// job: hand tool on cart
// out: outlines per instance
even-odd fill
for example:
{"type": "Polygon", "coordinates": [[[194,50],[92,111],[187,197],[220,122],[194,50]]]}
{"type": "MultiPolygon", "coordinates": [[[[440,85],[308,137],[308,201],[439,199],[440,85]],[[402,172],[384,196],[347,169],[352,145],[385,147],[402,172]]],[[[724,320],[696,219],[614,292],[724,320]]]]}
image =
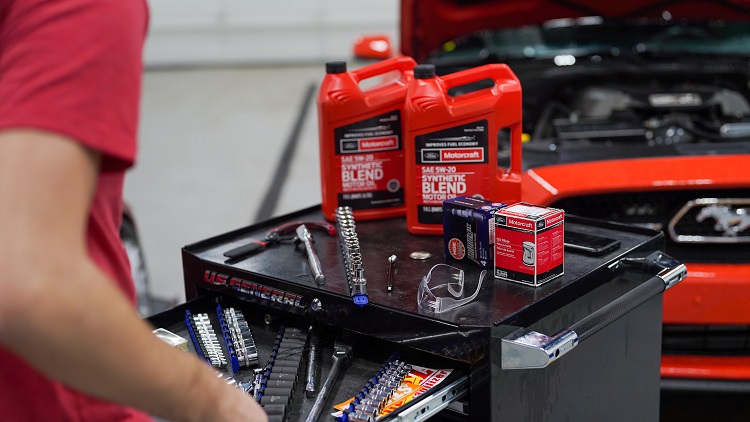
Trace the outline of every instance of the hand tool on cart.
{"type": "Polygon", "coordinates": [[[337,340],[334,347],[333,364],[324,383],[319,392],[308,416],[305,422],[312,422],[317,421],[324,406],[327,401],[334,384],[343,368],[349,363],[352,357],[352,349],[351,345],[343,341],[337,340]]]}
{"type": "Polygon", "coordinates": [[[254,240],[244,245],[232,249],[222,254],[226,257],[233,260],[247,257],[253,254],[264,250],[271,246],[279,243],[284,239],[282,236],[296,230],[297,227],[304,225],[308,228],[312,229],[316,229],[324,231],[330,235],[336,234],[336,227],[326,221],[307,220],[290,222],[274,228],[268,231],[262,240],[254,240]]]}
{"type": "Polygon", "coordinates": [[[388,293],[393,291],[393,283],[396,264],[396,255],[391,255],[388,259],[388,263],[387,276],[388,280],[387,289],[388,293]]]}
{"type": "Polygon", "coordinates": [[[308,357],[308,363],[307,380],[305,388],[305,393],[306,397],[311,398],[315,395],[316,385],[315,381],[318,356],[317,349],[317,330],[315,326],[310,326],[310,335],[308,357]]]}
{"type": "Polygon", "coordinates": [[[317,284],[323,284],[325,281],[325,276],[322,271],[320,262],[317,254],[314,248],[312,237],[305,224],[301,224],[296,229],[296,235],[295,244],[303,243],[304,244],[309,265],[313,273],[313,278],[317,284]]]}

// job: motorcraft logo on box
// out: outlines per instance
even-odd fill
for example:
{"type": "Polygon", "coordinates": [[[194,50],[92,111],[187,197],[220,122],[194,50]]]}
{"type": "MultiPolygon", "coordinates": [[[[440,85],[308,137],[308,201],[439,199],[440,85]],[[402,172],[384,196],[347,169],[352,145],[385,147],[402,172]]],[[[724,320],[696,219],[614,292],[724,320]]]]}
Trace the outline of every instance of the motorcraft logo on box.
{"type": "Polygon", "coordinates": [[[555,224],[559,222],[564,219],[564,214],[559,213],[557,214],[556,214],[551,217],[545,219],[543,223],[547,226],[550,226],[555,224]]]}
{"type": "Polygon", "coordinates": [[[521,220],[513,218],[508,217],[507,220],[506,225],[508,226],[520,228],[529,230],[533,230],[535,226],[533,221],[525,220],[521,220]]]}

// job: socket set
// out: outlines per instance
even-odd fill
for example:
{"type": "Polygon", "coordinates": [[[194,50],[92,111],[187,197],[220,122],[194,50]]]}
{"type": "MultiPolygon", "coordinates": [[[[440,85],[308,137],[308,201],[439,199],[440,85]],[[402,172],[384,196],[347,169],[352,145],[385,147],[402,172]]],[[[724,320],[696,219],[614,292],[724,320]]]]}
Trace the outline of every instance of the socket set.
{"type": "Polygon", "coordinates": [[[377,419],[380,413],[392,397],[411,370],[411,366],[398,359],[398,352],[387,359],[384,363],[375,376],[373,376],[354,398],[350,405],[337,420],[339,422],[372,422],[377,419]]]}
{"type": "Polygon", "coordinates": [[[199,357],[214,367],[219,368],[226,368],[228,362],[220,343],[211,323],[208,313],[192,314],[189,310],[185,310],[185,322],[194,346],[199,357]]]}
{"type": "Polygon", "coordinates": [[[224,338],[225,339],[232,363],[232,368],[233,372],[238,372],[240,367],[247,368],[259,365],[259,361],[257,349],[252,334],[251,330],[242,312],[234,308],[230,308],[222,309],[221,305],[217,305],[216,310],[224,338]]]}
{"type": "Polygon", "coordinates": [[[296,387],[303,353],[307,347],[307,333],[300,329],[282,326],[279,330],[268,360],[264,368],[256,371],[252,394],[270,416],[274,415],[274,419],[284,420],[290,408],[296,387]]]}
{"type": "MultiPolygon", "coordinates": [[[[198,342],[205,325],[212,325],[216,332],[215,351],[209,352],[211,347],[189,344],[190,351],[210,363],[208,357],[222,349],[228,363],[225,368],[216,370],[216,376],[254,398],[268,415],[268,420],[284,422],[337,419],[329,414],[343,411],[341,403],[347,403],[346,421],[366,421],[379,410],[379,420],[396,420],[403,414],[414,414],[414,404],[429,397],[425,395],[403,404],[394,404],[406,397],[403,392],[411,378],[402,378],[404,373],[415,374],[404,362],[424,362],[434,368],[440,368],[437,363],[429,363],[431,356],[417,356],[408,351],[392,347],[392,343],[372,342],[370,337],[322,324],[303,325],[304,320],[288,320],[281,315],[271,316],[256,306],[249,306],[232,298],[221,298],[206,296],[190,304],[188,313],[185,308],[169,310],[152,322],[188,339],[192,329],[198,342]],[[232,309],[240,322],[243,316],[253,333],[260,365],[248,368],[240,365],[239,371],[231,371],[232,362],[218,325],[222,319],[231,337],[232,309]],[[318,408],[317,417],[309,417],[318,408]],[[400,355],[393,355],[394,350],[399,350],[400,355]],[[354,403],[348,401],[356,396],[354,403]]],[[[438,405],[430,401],[430,409],[438,405]]],[[[236,354],[238,362],[242,352],[236,354]]],[[[452,381],[458,378],[452,374],[452,381]]]]}
{"type": "Polygon", "coordinates": [[[366,286],[366,280],[363,267],[361,250],[352,209],[349,207],[338,207],[335,211],[335,217],[344,266],[351,296],[355,304],[362,306],[366,305],[369,301],[366,286]]]}

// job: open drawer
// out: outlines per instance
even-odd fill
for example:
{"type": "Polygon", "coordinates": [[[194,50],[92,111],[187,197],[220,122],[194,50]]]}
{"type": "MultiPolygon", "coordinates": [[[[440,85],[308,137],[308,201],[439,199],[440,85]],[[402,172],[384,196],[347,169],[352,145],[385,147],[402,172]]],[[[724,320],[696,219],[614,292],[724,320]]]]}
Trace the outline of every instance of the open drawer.
{"type": "MultiPolygon", "coordinates": [[[[334,420],[329,415],[335,412],[335,405],[344,403],[356,396],[368,385],[388,361],[397,360],[413,367],[389,401],[392,405],[383,406],[383,413],[389,412],[378,419],[384,421],[417,421],[426,419],[450,405],[459,414],[464,413],[469,389],[469,368],[466,364],[415,350],[390,342],[324,324],[316,325],[314,336],[309,336],[311,320],[276,312],[229,297],[218,295],[205,295],[148,318],[155,327],[163,328],[188,340],[190,353],[198,354],[185,321],[185,312],[208,315],[219,340],[221,351],[228,362],[224,368],[217,368],[229,381],[248,387],[257,372],[268,367],[273,374],[272,356],[281,331],[303,333],[307,342],[304,346],[295,346],[275,355],[275,362],[294,362],[298,367],[289,403],[281,399],[273,399],[274,405],[283,402],[287,407],[281,420],[304,421],[311,412],[323,385],[334,364],[335,350],[351,350],[351,357],[341,360],[341,369],[320,409],[320,420],[334,420]],[[217,303],[224,309],[233,309],[242,313],[251,331],[259,362],[249,367],[241,366],[236,372],[232,369],[230,353],[223,339],[216,307],[217,303]],[[316,346],[313,367],[314,395],[308,397],[306,390],[308,379],[310,345],[316,346]]],[[[275,388],[274,395],[281,390],[275,388]]],[[[290,382],[283,385],[289,388],[290,382]]]]}

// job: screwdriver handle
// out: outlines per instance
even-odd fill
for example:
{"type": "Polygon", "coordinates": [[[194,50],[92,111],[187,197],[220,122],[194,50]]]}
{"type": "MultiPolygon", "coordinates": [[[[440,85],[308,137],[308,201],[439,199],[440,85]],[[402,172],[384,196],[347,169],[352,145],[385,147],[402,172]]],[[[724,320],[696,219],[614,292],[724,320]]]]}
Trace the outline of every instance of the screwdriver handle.
{"type": "Polygon", "coordinates": [[[247,244],[230,250],[224,253],[223,255],[228,258],[235,258],[251,254],[266,248],[267,243],[262,241],[254,241],[247,244]]]}

